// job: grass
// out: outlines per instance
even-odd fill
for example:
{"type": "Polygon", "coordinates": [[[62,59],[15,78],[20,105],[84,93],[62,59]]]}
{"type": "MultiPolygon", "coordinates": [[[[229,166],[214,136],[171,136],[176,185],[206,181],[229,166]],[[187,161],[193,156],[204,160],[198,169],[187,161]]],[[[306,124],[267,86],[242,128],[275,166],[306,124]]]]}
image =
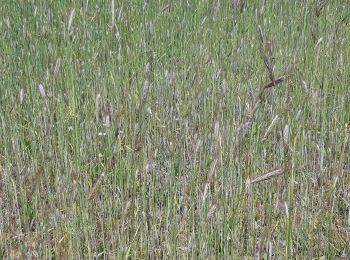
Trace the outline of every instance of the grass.
{"type": "Polygon", "coordinates": [[[3,1],[0,10],[0,71],[1,75],[0,158],[0,258],[133,258],[252,258],[277,259],[284,258],[329,259],[350,257],[350,166],[349,162],[350,82],[350,23],[349,4],[341,0],[327,1],[310,0],[298,1],[112,1],[93,1],[3,1]]]}

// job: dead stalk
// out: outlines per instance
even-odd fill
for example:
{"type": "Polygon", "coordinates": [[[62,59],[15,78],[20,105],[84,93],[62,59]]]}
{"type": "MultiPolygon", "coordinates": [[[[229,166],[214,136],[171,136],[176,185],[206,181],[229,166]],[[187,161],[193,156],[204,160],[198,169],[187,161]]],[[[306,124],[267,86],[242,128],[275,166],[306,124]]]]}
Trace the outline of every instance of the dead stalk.
{"type": "Polygon", "coordinates": [[[275,177],[283,174],[284,172],[284,167],[281,167],[277,168],[277,169],[267,173],[263,175],[258,177],[251,181],[251,184],[258,183],[275,177]]]}
{"type": "Polygon", "coordinates": [[[88,199],[89,201],[93,200],[96,196],[99,190],[102,183],[103,177],[104,179],[104,174],[101,174],[101,175],[94,185],[89,194],[88,199]]]}
{"type": "Polygon", "coordinates": [[[217,161],[219,160],[215,159],[212,164],[210,170],[208,177],[207,182],[205,186],[203,194],[202,201],[204,204],[207,194],[207,193],[211,185],[213,176],[214,176],[215,171],[217,163],[217,161]]]}

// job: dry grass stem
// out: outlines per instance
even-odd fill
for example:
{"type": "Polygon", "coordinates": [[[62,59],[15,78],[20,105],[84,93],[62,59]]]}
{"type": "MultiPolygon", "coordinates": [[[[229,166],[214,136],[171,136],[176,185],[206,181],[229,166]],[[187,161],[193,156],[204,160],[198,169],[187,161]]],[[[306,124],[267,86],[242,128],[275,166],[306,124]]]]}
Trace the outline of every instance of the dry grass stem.
{"type": "Polygon", "coordinates": [[[104,176],[103,172],[101,175],[94,185],[90,192],[88,197],[88,201],[92,201],[96,196],[101,186],[104,176]]]}
{"type": "Polygon", "coordinates": [[[19,92],[19,103],[22,107],[23,104],[25,95],[24,94],[24,90],[22,87],[19,92]]]}
{"type": "Polygon", "coordinates": [[[41,96],[42,96],[45,100],[47,96],[44,86],[41,84],[39,84],[38,89],[41,96]]]}
{"type": "Polygon", "coordinates": [[[281,167],[273,171],[267,173],[263,175],[258,177],[251,181],[251,184],[258,183],[275,177],[283,174],[284,172],[284,167],[281,167]]]}
{"type": "Polygon", "coordinates": [[[212,180],[214,176],[215,171],[218,160],[219,159],[214,159],[214,161],[212,162],[210,170],[208,174],[208,178],[206,183],[205,186],[202,198],[202,202],[204,205],[204,203],[206,199],[207,193],[211,185],[212,181],[212,180]]]}
{"type": "Polygon", "coordinates": [[[58,76],[60,68],[61,60],[60,56],[55,62],[53,73],[54,78],[56,78],[58,76]]]}
{"type": "Polygon", "coordinates": [[[111,25],[112,23],[112,28],[116,27],[115,26],[115,0],[111,0],[111,18],[112,22],[111,25]]]}
{"type": "Polygon", "coordinates": [[[71,33],[71,30],[72,26],[75,13],[75,9],[74,7],[70,13],[68,21],[67,28],[68,35],[72,34],[71,33]]]}
{"type": "Polygon", "coordinates": [[[276,115],[273,119],[266,131],[264,135],[263,140],[266,140],[267,137],[277,123],[279,119],[279,115],[276,115]]]}
{"type": "Polygon", "coordinates": [[[273,81],[272,81],[263,87],[263,89],[266,89],[276,86],[286,80],[288,78],[285,76],[281,76],[279,77],[273,81]]]}

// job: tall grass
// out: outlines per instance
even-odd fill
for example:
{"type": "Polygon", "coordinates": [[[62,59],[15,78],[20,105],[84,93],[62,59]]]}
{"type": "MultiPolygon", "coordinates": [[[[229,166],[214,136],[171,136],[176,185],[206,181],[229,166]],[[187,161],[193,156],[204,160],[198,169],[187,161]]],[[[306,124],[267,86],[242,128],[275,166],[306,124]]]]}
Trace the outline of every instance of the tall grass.
{"type": "Polygon", "coordinates": [[[237,258],[328,258],[350,258],[350,170],[349,159],[350,85],[349,4],[345,1],[242,1],[72,1],[4,1],[0,4],[0,71],[1,75],[0,156],[0,258],[237,258]]]}

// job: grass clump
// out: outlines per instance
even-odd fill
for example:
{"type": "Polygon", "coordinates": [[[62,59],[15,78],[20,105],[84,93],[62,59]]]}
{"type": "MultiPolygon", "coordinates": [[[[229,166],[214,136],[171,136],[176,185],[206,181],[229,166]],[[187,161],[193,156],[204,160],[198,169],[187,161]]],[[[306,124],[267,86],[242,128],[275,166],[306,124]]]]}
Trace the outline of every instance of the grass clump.
{"type": "Polygon", "coordinates": [[[1,83],[0,148],[0,258],[270,258],[349,258],[349,200],[350,174],[349,155],[350,91],[349,4],[339,1],[219,1],[110,1],[103,3],[84,1],[29,1],[20,5],[6,0],[0,8],[1,83]]]}

